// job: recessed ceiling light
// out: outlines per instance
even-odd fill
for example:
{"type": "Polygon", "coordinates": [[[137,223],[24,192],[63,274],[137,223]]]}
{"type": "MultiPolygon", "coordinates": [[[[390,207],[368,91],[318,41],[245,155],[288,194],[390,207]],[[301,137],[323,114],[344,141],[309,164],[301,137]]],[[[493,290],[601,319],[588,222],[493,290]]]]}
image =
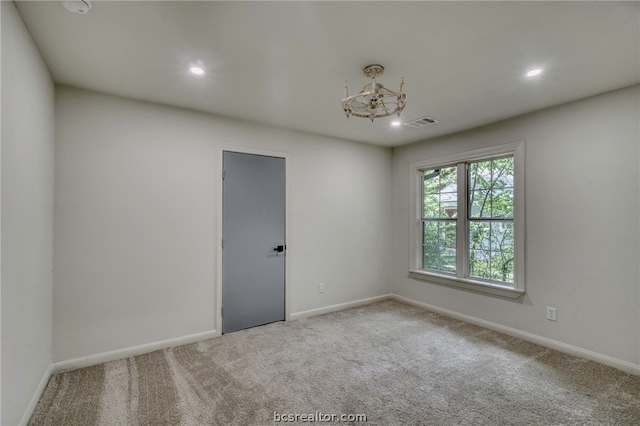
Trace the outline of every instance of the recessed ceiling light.
{"type": "Polygon", "coordinates": [[[92,8],[92,3],[88,0],[71,0],[69,1],[61,1],[62,5],[69,11],[73,13],[81,14],[85,14],[89,12],[92,8]]]}
{"type": "Polygon", "coordinates": [[[401,121],[395,120],[396,121],[392,121],[391,124],[392,126],[397,127],[401,125],[402,124],[401,121]]]}
{"type": "Polygon", "coordinates": [[[190,68],[190,72],[196,75],[202,75],[204,74],[204,70],[202,67],[198,66],[193,66],[190,68]]]}
{"type": "Polygon", "coordinates": [[[526,74],[527,77],[534,77],[539,75],[542,74],[543,70],[542,68],[536,68],[528,71],[526,74]]]}

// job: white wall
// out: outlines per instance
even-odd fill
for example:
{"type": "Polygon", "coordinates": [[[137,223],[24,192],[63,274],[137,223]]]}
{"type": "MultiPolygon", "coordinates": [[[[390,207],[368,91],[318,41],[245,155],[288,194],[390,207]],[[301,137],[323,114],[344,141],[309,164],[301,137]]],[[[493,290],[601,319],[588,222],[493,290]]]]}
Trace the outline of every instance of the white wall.
{"type": "Polygon", "coordinates": [[[393,292],[404,297],[558,341],[640,366],[639,249],[639,194],[640,88],[636,86],[542,111],[477,129],[395,149],[393,153],[393,233],[394,239],[393,292]],[[488,296],[406,278],[409,264],[409,162],[522,140],[526,141],[526,296],[516,301],[488,296]],[[557,307],[558,322],[552,322],[545,319],[546,306],[557,307]]]}
{"type": "Polygon", "coordinates": [[[291,155],[291,231],[287,261],[291,262],[291,313],[391,293],[391,261],[387,244],[391,239],[391,153],[388,149],[266,127],[148,103],[144,103],[68,87],[56,88],[56,139],[53,361],[61,361],[217,329],[215,321],[216,259],[220,238],[217,234],[217,198],[220,148],[233,146],[282,152],[291,155]],[[326,282],[326,294],[316,294],[318,282],[326,282]]]}
{"type": "Polygon", "coordinates": [[[2,89],[1,172],[1,235],[1,308],[2,340],[1,358],[2,380],[2,425],[18,425],[38,390],[42,380],[46,379],[51,356],[53,197],[54,135],[54,87],[46,67],[38,51],[12,2],[2,1],[1,6],[2,52],[1,85],[2,89]]]}

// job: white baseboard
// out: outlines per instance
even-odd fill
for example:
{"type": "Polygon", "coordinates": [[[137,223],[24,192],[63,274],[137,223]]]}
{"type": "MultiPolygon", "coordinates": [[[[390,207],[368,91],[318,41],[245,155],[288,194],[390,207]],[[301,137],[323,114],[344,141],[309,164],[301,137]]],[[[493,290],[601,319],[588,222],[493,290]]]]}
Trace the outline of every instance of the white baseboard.
{"type": "MultiPolygon", "coordinates": [[[[197,342],[219,336],[221,333],[215,330],[180,337],[107,352],[52,363],[53,373],[87,367],[110,361],[116,360],[146,353],[161,349],[197,342]]],[[[289,316],[291,320],[309,317],[360,306],[373,303],[391,298],[391,294],[388,294],[320,308],[294,313],[289,316]]]]}
{"type": "Polygon", "coordinates": [[[92,366],[105,362],[112,361],[171,347],[193,343],[219,336],[221,334],[215,330],[198,333],[136,346],[92,355],[68,360],[55,362],[52,364],[54,373],[92,366]]]}
{"type": "Polygon", "coordinates": [[[27,425],[29,421],[33,414],[37,404],[50,378],[53,373],[53,367],[50,363],[45,371],[39,384],[35,391],[33,396],[19,423],[20,426],[27,425]]]}
{"type": "Polygon", "coordinates": [[[377,296],[334,305],[293,313],[291,314],[289,319],[293,320],[297,319],[306,318],[342,310],[386,300],[391,298],[392,294],[386,294],[388,295],[377,296]]]}
{"type": "Polygon", "coordinates": [[[406,304],[432,311],[470,323],[489,329],[512,336],[572,355],[590,360],[636,375],[640,375],[640,365],[632,363],[609,356],[551,339],[481,319],[432,305],[412,299],[397,295],[392,295],[393,299],[406,304]]]}
{"type": "MultiPolygon", "coordinates": [[[[338,311],[391,299],[413,306],[435,312],[489,329],[509,335],[566,353],[604,364],[632,374],[640,376],[640,365],[635,364],[602,354],[495,323],[394,294],[388,294],[299,312],[291,314],[289,319],[294,320],[338,311]]],[[[53,363],[48,366],[19,424],[21,426],[26,425],[29,421],[44,390],[52,374],[63,371],[86,367],[171,347],[192,343],[220,336],[217,330],[209,331],[136,346],[53,363]]]]}

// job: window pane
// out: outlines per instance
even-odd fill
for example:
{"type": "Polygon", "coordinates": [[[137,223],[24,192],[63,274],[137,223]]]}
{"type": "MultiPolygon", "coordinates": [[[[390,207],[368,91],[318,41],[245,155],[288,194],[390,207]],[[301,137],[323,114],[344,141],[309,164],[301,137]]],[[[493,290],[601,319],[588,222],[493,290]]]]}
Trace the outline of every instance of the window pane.
{"type": "Polygon", "coordinates": [[[457,166],[451,166],[453,167],[442,168],[440,178],[441,178],[440,185],[440,191],[442,192],[457,193],[457,166]]]}
{"type": "Polygon", "coordinates": [[[498,218],[513,218],[513,188],[505,188],[503,189],[493,189],[491,195],[491,217],[498,218]]]}
{"type": "Polygon", "coordinates": [[[457,194],[443,193],[440,199],[440,211],[439,213],[440,217],[449,218],[453,218],[457,217],[457,194]]]}
{"type": "Polygon", "coordinates": [[[513,182],[514,178],[513,157],[507,157],[508,158],[495,159],[472,163],[468,165],[469,211],[469,218],[513,218],[513,182]]]}
{"type": "Polygon", "coordinates": [[[425,220],[423,223],[423,269],[452,273],[456,273],[456,225],[455,221],[444,220],[434,221],[425,220]]]}
{"type": "Polygon", "coordinates": [[[453,218],[457,217],[457,166],[429,170],[422,171],[423,183],[423,218],[453,218]]]}
{"type": "Polygon", "coordinates": [[[440,213],[439,194],[424,194],[423,213],[423,218],[435,218],[439,217],[440,213]]]}
{"type": "Polygon", "coordinates": [[[474,221],[469,223],[469,246],[471,250],[490,250],[490,223],[486,222],[478,222],[474,221]]]}
{"type": "Polygon", "coordinates": [[[491,280],[513,283],[514,275],[514,258],[512,253],[491,251],[491,280]]]}
{"type": "Polygon", "coordinates": [[[423,259],[424,257],[423,265],[424,269],[439,270],[440,253],[438,221],[425,221],[423,224],[423,259]]]}
{"type": "Polygon", "coordinates": [[[426,170],[422,172],[423,176],[423,192],[425,195],[430,194],[436,194],[440,192],[439,190],[440,174],[440,169],[435,170],[426,170]]]}
{"type": "Polygon", "coordinates": [[[470,276],[480,278],[484,278],[490,276],[490,256],[489,251],[481,250],[470,250],[469,262],[470,270],[470,276]]]}
{"type": "Polygon", "coordinates": [[[514,283],[514,242],[513,223],[509,221],[470,221],[469,226],[469,246],[470,250],[469,261],[469,273],[471,277],[510,283],[514,283]]]}
{"type": "Polygon", "coordinates": [[[491,192],[487,190],[477,190],[471,192],[469,201],[470,209],[470,218],[482,218],[491,217],[491,192]]]}
{"type": "Polygon", "coordinates": [[[491,177],[490,161],[486,161],[482,162],[478,162],[469,164],[469,190],[472,191],[485,189],[488,189],[490,185],[491,177]]]}
{"type": "Polygon", "coordinates": [[[508,158],[495,159],[491,161],[492,180],[495,188],[513,187],[513,176],[514,172],[513,161],[513,157],[506,157],[508,158]]]}
{"type": "Polygon", "coordinates": [[[452,273],[456,273],[456,248],[446,248],[441,251],[441,271],[446,272],[452,273]]]}
{"type": "Polygon", "coordinates": [[[492,251],[496,251],[513,253],[514,251],[513,222],[494,222],[490,224],[491,232],[491,243],[490,248],[492,251]]]}

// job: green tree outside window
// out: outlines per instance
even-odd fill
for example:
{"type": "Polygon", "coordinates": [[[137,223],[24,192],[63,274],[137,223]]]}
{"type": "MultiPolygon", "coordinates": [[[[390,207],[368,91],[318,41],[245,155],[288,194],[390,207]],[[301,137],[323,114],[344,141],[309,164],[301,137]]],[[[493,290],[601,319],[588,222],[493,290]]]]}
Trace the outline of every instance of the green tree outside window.
{"type": "Polygon", "coordinates": [[[423,269],[454,274],[456,273],[458,219],[464,214],[465,218],[468,253],[468,271],[464,274],[472,278],[514,284],[514,160],[512,156],[473,162],[464,164],[467,173],[466,182],[466,194],[459,194],[466,198],[467,212],[458,212],[458,165],[422,171],[423,183],[423,269]]]}

